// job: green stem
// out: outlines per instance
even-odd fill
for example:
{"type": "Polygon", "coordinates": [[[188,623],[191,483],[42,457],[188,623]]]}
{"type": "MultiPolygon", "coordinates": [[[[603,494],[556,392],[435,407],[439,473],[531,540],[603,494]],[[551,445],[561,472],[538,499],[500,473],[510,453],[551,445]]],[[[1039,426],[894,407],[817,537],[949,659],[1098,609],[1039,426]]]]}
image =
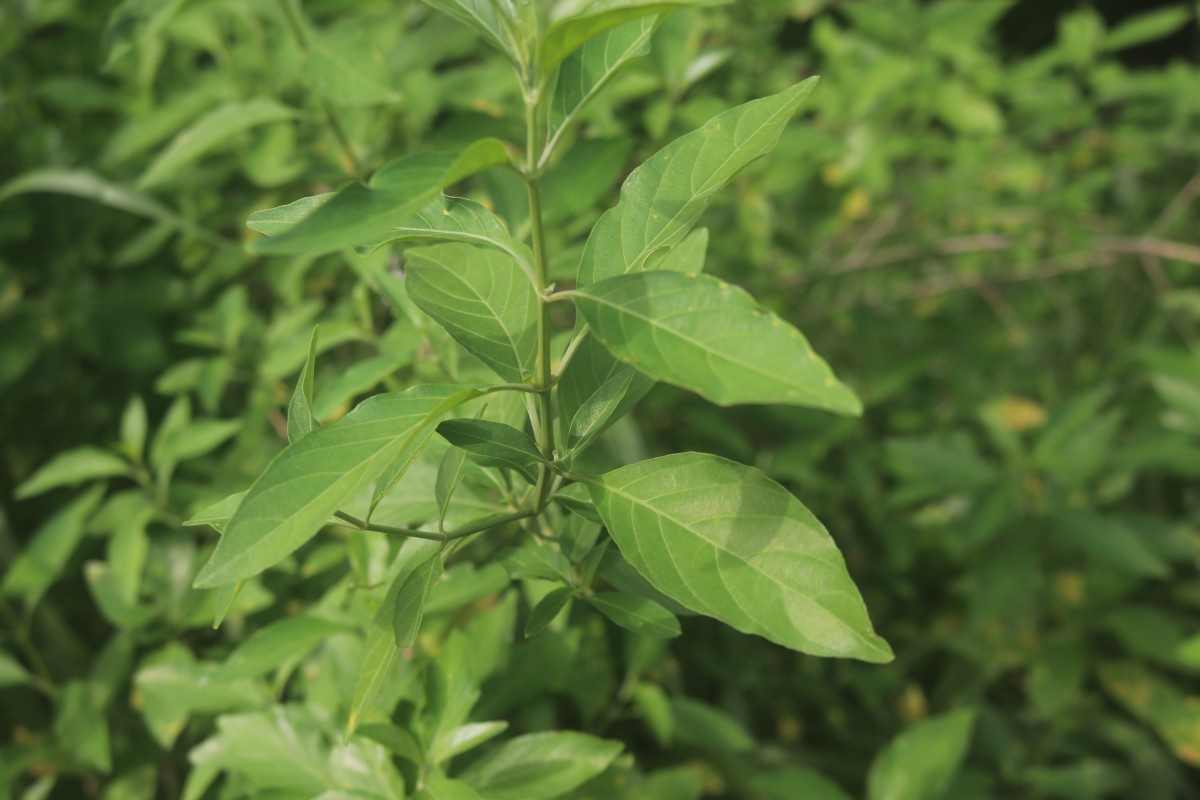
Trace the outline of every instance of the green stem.
{"type": "Polygon", "coordinates": [[[407,528],[369,523],[342,511],[335,512],[334,516],[347,523],[355,529],[443,542],[459,539],[513,522],[535,516],[538,512],[532,509],[529,509],[490,517],[455,530],[440,533],[407,528]]]}
{"type": "MultiPolygon", "coordinates": [[[[553,380],[550,346],[550,333],[549,305],[547,301],[548,273],[541,203],[541,176],[538,167],[543,145],[539,120],[540,92],[527,92],[525,96],[527,137],[524,179],[527,187],[536,290],[538,306],[537,331],[538,346],[535,384],[539,390],[539,410],[536,437],[540,451],[547,462],[555,461],[555,450],[551,396],[553,380]]],[[[534,506],[540,514],[548,501],[553,474],[550,465],[542,465],[539,469],[534,506]]]]}

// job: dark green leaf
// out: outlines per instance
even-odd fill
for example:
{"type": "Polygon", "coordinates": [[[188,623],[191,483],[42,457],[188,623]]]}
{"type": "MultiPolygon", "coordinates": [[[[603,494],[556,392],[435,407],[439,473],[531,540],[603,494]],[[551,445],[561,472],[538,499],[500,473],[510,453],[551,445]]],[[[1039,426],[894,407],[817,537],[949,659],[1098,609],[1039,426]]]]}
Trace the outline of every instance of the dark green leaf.
{"type": "Polygon", "coordinates": [[[483,466],[514,469],[532,483],[537,481],[538,466],[546,463],[533,440],[529,435],[522,431],[502,423],[478,419],[461,419],[442,422],[436,431],[451,444],[466,451],[472,459],[483,466]]]}
{"type": "Polygon", "coordinates": [[[619,592],[605,592],[586,597],[590,604],[616,624],[641,635],[653,638],[673,638],[682,634],[678,620],[672,613],[653,601],[648,599],[619,592]]]}
{"type": "Polygon", "coordinates": [[[524,629],[524,634],[526,638],[535,636],[540,633],[563,611],[573,594],[573,590],[567,586],[554,590],[541,599],[531,612],[524,629]]]}

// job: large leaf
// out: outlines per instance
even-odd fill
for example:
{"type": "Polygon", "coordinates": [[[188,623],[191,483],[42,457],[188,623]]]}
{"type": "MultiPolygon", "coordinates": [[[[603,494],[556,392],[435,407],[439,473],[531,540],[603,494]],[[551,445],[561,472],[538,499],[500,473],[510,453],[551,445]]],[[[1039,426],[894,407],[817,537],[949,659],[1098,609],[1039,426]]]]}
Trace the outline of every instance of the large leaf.
{"type": "Polygon", "coordinates": [[[557,389],[557,401],[560,415],[565,424],[566,444],[571,451],[581,449],[630,410],[654,386],[654,380],[618,360],[589,333],[579,345],[560,377],[557,389]]]}
{"type": "Polygon", "coordinates": [[[879,663],[892,660],[891,648],[872,629],[864,603],[847,572],[840,552],[820,522],[790,493],[755,469],[707,454],[684,453],[653,459],[613,471],[589,481],[588,486],[603,521],[625,557],[654,587],[686,607],[722,621],[741,631],[757,634],[795,650],[823,656],[849,657],[879,663]]]}
{"type": "Polygon", "coordinates": [[[442,195],[437,198],[419,213],[390,229],[380,241],[363,245],[359,252],[369,252],[382,245],[398,241],[445,241],[497,248],[512,257],[532,279],[532,256],[528,247],[514,238],[509,232],[503,221],[481,204],[471,200],[442,195]]]}
{"type": "Polygon", "coordinates": [[[561,796],[603,772],[622,750],[620,742],[605,740],[579,733],[562,731],[527,734],[505,742],[469,767],[458,777],[476,789],[485,800],[550,800],[561,796]]]}
{"type": "Polygon", "coordinates": [[[724,5],[728,0],[596,0],[586,5],[582,12],[558,20],[552,23],[542,38],[539,51],[541,68],[548,74],[568,56],[589,41],[616,27],[644,17],[671,11],[683,7],[724,5]]]}
{"type": "Polygon", "coordinates": [[[15,496],[18,500],[35,496],[55,488],[75,485],[87,481],[113,477],[130,476],[133,472],[130,464],[112,452],[94,447],[81,447],[61,453],[39,469],[31,476],[16,487],[15,496]]]}
{"type": "Polygon", "coordinates": [[[804,405],[847,414],[861,414],[861,404],[851,390],[836,380],[827,364],[814,353],[802,333],[754,301],[747,293],[709,276],[666,272],[639,272],[612,278],[574,292],[576,303],[594,333],[614,355],[652,378],[687,388],[722,406],[743,403],[772,403],[804,405]]]}
{"type": "Polygon", "coordinates": [[[965,709],[924,720],[895,738],[873,761],[868,775],[867,790],[868,800],[936,800],[943,796],[960,767],[969,747],[974,718],[974,710],[965,709]]]}
{"type": "Polygon", "coordinates": [[[565,59],[561,65],[548,107],[547,118],[548,131],[546,150],[552,151],[558,140],[584,108],[625,65],[649,52],[651,39],[659,21],[658,16],[647,16],[612,29],[592,40],[565,59]]]}
{"type": "Polygon", "coordinates": [[[246,101],[230,103],[210,112],[177,135],[149,166],[138,180],[138,188],[145,189],[158,185],[178,174],[180,170],[246,130],[266,124],[296,118],[299,113],[269,98],[257,98],[246,101]]]}
{"type": "Polygon", "coordinates": [[[403,460],[414,445],[423,445],[444,413],[479,394],[477,390],[453,386],[419,386],[404,392],[379,395],[368,399],[336,423],[317,429],[279,454],[249,490],[229,522],[215,551],[196,578],[196,587],[211,588],[253,576],[283,559],[315,535],[333,512],[385,472],[393,462],[403,460]]]}
{"type": "Polygon", "coordinates": [[[601,217],[588,239],[579,268],[578,281],[580,286],[642,268],[653,253],[682,241],[713,198],[743,167],[773,150],[786,124],[816,84],[813,77],[779,94],[747,103],[716,116],[702,127],[674,141],[631,173],[621,188],[621,201],[601,217]]]}
{"type": "Polygon", "coordinates": [[[406,284],[412,301],[447,330],[451,336],[504,380],[519,384],[534,375],[537,355],[537,295],[515,260],[499,250],[475,248],[465,244],[446,244],[410,250],[406,284]]]}
{"type": "Polygon", "coordinates": [[[524,432],[506,424],[487,420],[460,419],[445,421],[438,426],[437,432],[451,444],[468,452],[474,461],[484,466],[514,469],[526,477],[529,482],[535,482],[539,465],[546,463],[532,438],[524,432]]]}
{"type": "Polygon", "coordinates": [[[459,154],[421,153],[399,159],[381,169],[367,185],[351,184],[336,192],[298,200],[291,204],[255,213],[247,221],[248,226],[272,237],[258,240],[251,245],[252,251],[269,254],[298,254],[315,255],[348,247],[376,243],[385,238],[393,227],[416,214],[436,199],[444,188],[484,169],[509,162],[503,142],[495,139],[483,139],[472,143],[459,154]]]}

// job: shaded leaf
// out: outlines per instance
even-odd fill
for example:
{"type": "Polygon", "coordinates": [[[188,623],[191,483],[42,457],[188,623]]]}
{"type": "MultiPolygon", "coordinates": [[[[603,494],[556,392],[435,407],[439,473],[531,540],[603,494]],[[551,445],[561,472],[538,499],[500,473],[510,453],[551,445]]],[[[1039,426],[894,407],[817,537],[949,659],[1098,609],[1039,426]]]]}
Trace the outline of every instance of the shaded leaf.
{"type": "Polygon", "coordinates": [[[673,638],[682,634],[678,620],[672,613],[653,601],[645,598],[619,592],[604,592],[586,597],[587,601],[605,616],[618,625],[641,635],[656,638],[673,638]]]}
{"type": "Polygon", "coordinates": [[[867,779],[867,800],[934,800],[942,797],[960,768],[969,747],[974,720],[974,711],[969,708],[922,720],[896,737],[873,759],[867,779]]]}
{"type": "Polygon", "coordinates": [[[532,483],[536,482],[539,465],[546,463],[532,438],[523,431],[502,423],[478,419],[461,419],[442,422],[436,431],[451,444],[467,452],[473,460],[484,466],[514,469],[532,483]]]}

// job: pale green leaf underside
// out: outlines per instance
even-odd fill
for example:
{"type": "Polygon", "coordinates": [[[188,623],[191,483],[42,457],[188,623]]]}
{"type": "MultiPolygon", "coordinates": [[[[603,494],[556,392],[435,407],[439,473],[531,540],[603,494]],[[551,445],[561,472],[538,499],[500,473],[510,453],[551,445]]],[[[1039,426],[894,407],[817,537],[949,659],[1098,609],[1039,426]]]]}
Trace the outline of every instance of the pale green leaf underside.
{"type": "Polygon", "coordinates": [[[176,136],[173,140],[150,165],[138,180],[138,186],[143,189],[158,185],[178,174],[180,170],[240,133],[255,127],[298,117],[300,113],[269,98],[256,98],[247,101],[230,103],[210,112],[176,136]]]}
{"type": "Polygon", "coordinates": [[[419,386],[404,392],[378,395],[367,400],[337,422],[314,431],[279,454],[249,490],[229,522],[212,557],[196,577],[196,587],[211,588],[253,576],[282,560],[316,534],[333,512],[379,477],[394,461],[401,460],[414,442],[423,442],[439,420],[451,407],[479,395],[476,389],[453,386],[419,386]]]}
{"type": "Polygon", "coordinates": [[[532,256],[528,247],[514,238],[509,232],[503,221],[480,203],[462,198],[439,196],[418,214],[394,226],[378,241],[358,247],[360,253],[366,254],[383,245],[399,241],[442,241],[497,248],[514,259],[532,282],[533,278],[532,256]]]}
{"type": "Polygon", "coordinates": [[[585,286],[593,282],[644,268],[649,257],[659,250],[681,242],[713,198],[743,167],[773,150],[785,126],[815,85],[813,77],[783,92],[738,106],[717,116],[698,129],[675,140],[632,172],[622,186],[620,202],[601,217],[588,239],[579,268],[579,286],[585,286]]]}
{"type": "Polygon", "coordinates": [[[654,587],[686,607],[715,618],[739,630],[758,635],[795,650],[821,656],[846,657],[880,663],[892,660],[888,644],[874,633],[864,603],[847,572],[843,558],[824,527],[790,493],[755,469],[708,454],[683,453],[646,461],[610,472],[587,484],[607,528],[624,556],[654,587]]]}
{"type": "Polygon", "coordinates": [[[542,38],[540,45],[540,67],[549,74],[568,56],[589,41],[616,27],[644,17],[672,11],[684,7],[713,6],[726,4],[730,0],[597,0],[588,5],[582,13],[569,16],[552,23],[542,38]]]}
{"type": "Polygon", "coordinates": [[[353,183],[333,193],[301,199],[284,206],[257,212],[246,222],[252,229],[269,234],[272,238],[258,240],[251,245],[252,251],[269,254],[296,254],[317,255],[346,247],[353,247],[379,242],[396,225],[418,213],[438,197],[444,188],[484,169],[508,163],[508,157],[503,143],[496,139],[483,139],[472,143],[459,154],[423,153],[406,156],[385,166],[365,185],[353,183]]]}
{"type": "Polygon", "coordinates": [[[827,364],[815,354],[800,331],[759,305],[745,292],[709,276],[656,271],[635,273],[608,279],[576,292],[574,297],[592,332],[614,355],[652,378],[686,388],[718,404],[791,404],[809,406],[846,414],[861,414],[861,404],[852,391],[838,381],[827,364]]]}
{"type": "Polygon", "coordinates": [[[514,260],[500,250],[477,248],[459,243],[409,250],[406,282],[411,300],[450,333],[454,339],[507,382],[521,383],[534,374],[537,349],[537,298],[532,286],[514,260]]]}
{"type": "Polygon", "coordinates": [[[592,40],[566,58],[561,65],[550,101],[547,116],[548,134],[546,148],[552,150],[558,139],[579,113],[620,70],[631,61],[649,52],[651,39],[658,23],[657,16],[648,16],[614,28],[592,40]]]}

